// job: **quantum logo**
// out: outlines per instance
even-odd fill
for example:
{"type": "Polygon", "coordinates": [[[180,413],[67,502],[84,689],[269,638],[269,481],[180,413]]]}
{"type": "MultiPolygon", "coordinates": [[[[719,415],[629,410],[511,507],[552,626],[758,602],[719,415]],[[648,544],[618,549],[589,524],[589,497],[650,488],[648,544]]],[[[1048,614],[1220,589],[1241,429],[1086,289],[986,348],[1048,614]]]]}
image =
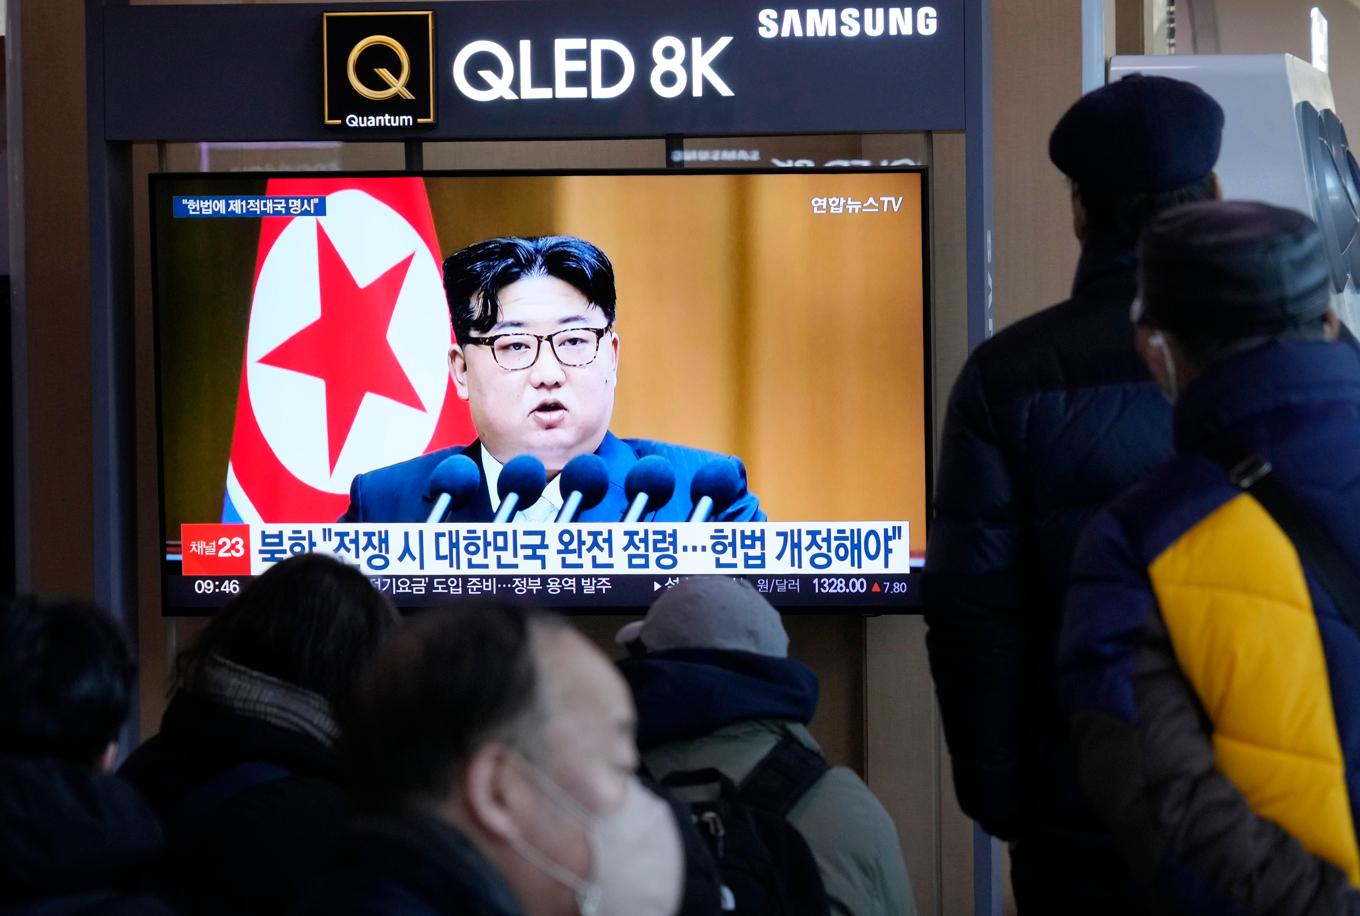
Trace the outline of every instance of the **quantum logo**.
{"type": "Polygon", "coordinates": [[[371,35],[355,45],[349,55],[347,63],[347,74],[350,84],[358,94],[371,101],[384,101],[396,95],[408,100],[413,100],[414,96],[407,90],[406,85],[410,77],[410,58],[404,47],[392,38],[384,35],[371,35]],[[358,62],[362,53],[369,48],[375,46],[389,49],[395,53],[400,63],[400,74],[394,77],[387,67],[376,67],[373,72],[385,82],[388,88],[377,90],[371,89],[362,82],[357,71],[358,62]]]}
{"type": "Polygon", "coordinates": [[[401,128],[435,124],[434,91],[434,13],[430,11],[397,11],[389,12],[331,12],[323,14],[324,124],[357,128],[401,128]]]}

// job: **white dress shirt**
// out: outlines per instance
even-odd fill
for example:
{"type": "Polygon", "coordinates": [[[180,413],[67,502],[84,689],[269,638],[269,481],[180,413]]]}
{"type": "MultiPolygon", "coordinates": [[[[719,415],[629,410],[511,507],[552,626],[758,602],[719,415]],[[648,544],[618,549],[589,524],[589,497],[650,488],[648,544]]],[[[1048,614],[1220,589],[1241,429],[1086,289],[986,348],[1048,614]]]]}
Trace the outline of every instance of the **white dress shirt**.
{"type": "MultiPolygon", "coordinates": [[[[564,501],[560,487],[560,473],[549,482],[542,495],[535,503],[527,507],[521,507],[512,520],[535,524],[550,522],[555,519],[564,501]]],[[[498,492],[498,482],[503,466],[484,446],[481,453],[483,471],[488,489],[493,514],[499,509],[500,499],[498,492]]]]}

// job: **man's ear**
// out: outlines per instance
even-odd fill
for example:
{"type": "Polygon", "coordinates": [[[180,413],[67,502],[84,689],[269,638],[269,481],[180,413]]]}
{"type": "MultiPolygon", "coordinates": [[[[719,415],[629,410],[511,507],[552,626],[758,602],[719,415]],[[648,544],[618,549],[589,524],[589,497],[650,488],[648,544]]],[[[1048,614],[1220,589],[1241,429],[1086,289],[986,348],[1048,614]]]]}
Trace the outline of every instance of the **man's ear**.
{"type": "Polygon", "coordinates": [[[1333,342],[1339,339],[1341,329],[1341,321],[1338,313],[1334,309],[1329,308],[1323,318],[1324,338],[1326,341],[1333,342]]]}
{"type": "Polygon", "coordinates": [[[450,348],[448,356],[450,370],[458,397],[465,401],[469,400],[467,377],[467,362],[463,348],[455,342],[450,348]]]}
{"type": "Polygon", "coordinates": [[[494,742],[486,742],[474,752],[463,772],[461,787],[466,813],[478,830],[501,841],[520,834],[519,824],[525,811],[531,811],[534,800],[531,795],[532,791],[516,769],[512,750],[505,745],[494,742]]]}
{"type": "Polygon", "coordinates": [[[119,744],[115,741],[111,741],[96,758],[94,762],[95,769],[98,773],[109,774],[113,772],[116,764],[119,744]]]}
{"type": "Polygon", "coordinates": [[[1073,223],[1073,232],[1079,242],[1085,243],[1089,237],[1088,216],[1081,199],[1078,187],[1075,182],[1069,182],[1073,223]]]}
{"type": "Polygon", "coordinates": [[[1134,342],[1135,350],[1154,381],[1164,390],[1168,390],[1170,380],[1166,369],[1167,360],[1161,350],[1169,345],[1164,332],[1142,323],[1134,325],[1134,342]]]}
{"type": "Polygon", "coordinates": [[[613,364],[613,371],[611,374],[611,380],[617,384],[619,365],[620,339],[617,330],[611,334],[611,340],[610,349],[612,354],[613,364]]]}

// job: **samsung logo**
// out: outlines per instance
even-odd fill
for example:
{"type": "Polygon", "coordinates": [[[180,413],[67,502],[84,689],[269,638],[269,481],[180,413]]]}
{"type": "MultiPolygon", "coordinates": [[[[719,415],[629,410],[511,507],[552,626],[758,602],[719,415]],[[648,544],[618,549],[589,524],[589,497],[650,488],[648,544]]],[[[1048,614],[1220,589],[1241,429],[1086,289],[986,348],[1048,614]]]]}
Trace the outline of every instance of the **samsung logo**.
{"type": "Polygon", "coordinates": [[[764,9],[757,14],[759,36],[763,38],[869,37],[892,36],[933,36],[938,28],[938,16],[935,7],[828,8],[764,9]]]}

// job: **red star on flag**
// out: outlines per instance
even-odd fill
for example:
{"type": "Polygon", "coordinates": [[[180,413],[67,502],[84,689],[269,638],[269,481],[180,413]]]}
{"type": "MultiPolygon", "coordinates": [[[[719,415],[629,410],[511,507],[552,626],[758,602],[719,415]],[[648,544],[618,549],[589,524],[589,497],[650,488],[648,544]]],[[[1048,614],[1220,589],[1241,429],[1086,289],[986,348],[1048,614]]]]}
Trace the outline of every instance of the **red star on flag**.
{"type": "Polygon", "coordinates": [[[330,467],[333,472],[365,395],[370,392],[418,410],[425,408],[386,338],[398,297],[415,254],[408,255],[366,286],[359,286],[318,220],[317,231],[321,316],[261,358],[259,363],[316,377],[324,382],[330,467]]]}

